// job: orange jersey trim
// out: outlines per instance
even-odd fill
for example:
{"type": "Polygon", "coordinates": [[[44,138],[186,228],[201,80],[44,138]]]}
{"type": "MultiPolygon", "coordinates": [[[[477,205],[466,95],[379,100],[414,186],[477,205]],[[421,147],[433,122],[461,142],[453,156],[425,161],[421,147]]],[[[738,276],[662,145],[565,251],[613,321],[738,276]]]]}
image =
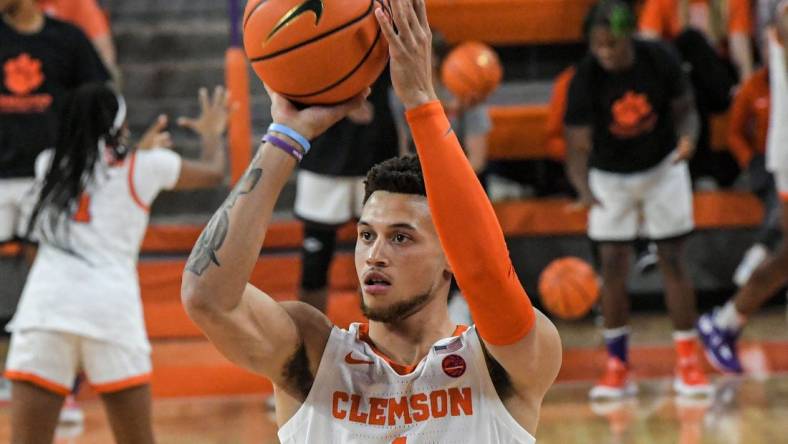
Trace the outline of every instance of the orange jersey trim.
{"type": "Polygon", "coordinates": [[[146,384],[150,382],[151,378],[151,373],[148,373],[113,382],[101,384],[91,384],[91,387],[98,393],[111,393],[146,384]]]}
{"type": "Polygon", "coordinates": [[[53,393],[65,397],[71,393],[71,389],[56,383],[48,380],[40,376],[31,373],[11,370],[6,370],[4,373],[4,377],[9,380],[15,381],[28,382],[53,393]]]}
{"type": "MultiPolygon", "coordinates": [[[[364,323],[359,326],[358,335],[359,339],[363,341],[369,345],[373,352],[389,364],[399,375],[404,376],[412,373],[416,368],[418,364],[414,365],[407,365],[399,364],[393,361],[384,353],[377,348],[369,335],[369,324],[364,323]]],[[[457,325],[451,337],[455,337],[460,335],[466,331],[469,327],[464,325],[457,325]]]]}
{"type": "Polygon", "coordinates": [[[133,152],[130,157],[130,161],[128,177],[128,184],[131,196],[134,202],[145,212],[149,212],[150,208],[141,200],[136,191],[134,184],[134,174],[136,163],[136,152],[133,152]]]}

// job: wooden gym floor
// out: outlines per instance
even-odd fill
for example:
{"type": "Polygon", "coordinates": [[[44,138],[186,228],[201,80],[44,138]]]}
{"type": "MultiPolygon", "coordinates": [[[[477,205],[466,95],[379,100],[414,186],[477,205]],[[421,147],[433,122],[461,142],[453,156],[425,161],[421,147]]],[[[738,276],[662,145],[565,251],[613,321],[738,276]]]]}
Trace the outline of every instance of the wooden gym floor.
{"type": "MultiPolygon", "coordinates": [[[[638,315],[633,321],[633,365],[640,378],[641,393],[638,398],[616,403],[589,403],[587,392],[601,368],[604,356],[592,321],[558,323],[566,349],[562,377],[545,399],[537,440],[541,444],[759,444],[788,443],[788,326],[785,308],[779,307],[754,317],[745,333],[747,376],[736,378],[713,375],[717,393],[709,400],[679,399],[670,391],[670,371],[673,360],[668,323],[661,315],[638,315]]],[[[198,397],[157,397],[154,406],[155,431],[160,444],[216,444],[277,443],[275,422],[265,406],[266,394],[198,397]]],[[[79,403],[87,415],[82,427],[66,426],[59,428],[56,444],[105,444],[113,441],[99,400],[87,394],[79,403]]],[[[9,442],[9,406],[0,404],[0,442],[9,442]]]]}

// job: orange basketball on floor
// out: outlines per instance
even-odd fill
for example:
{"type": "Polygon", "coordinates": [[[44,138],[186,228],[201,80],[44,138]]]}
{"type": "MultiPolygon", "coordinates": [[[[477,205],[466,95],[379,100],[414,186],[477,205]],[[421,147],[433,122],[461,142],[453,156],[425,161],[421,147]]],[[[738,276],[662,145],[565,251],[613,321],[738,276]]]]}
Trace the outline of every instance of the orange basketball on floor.
{"type": "Polygon", "coordinates": [[[375,5],[384,3],[380,0],[250,0],[246,6],[243,23],[245,52],[260,79],[273,90],[294,101],[305,104],[334,104],[350,99],[372,84],[382,72],[388,60],[388,46],[374,15],[375,5]]]}
{"type": "Polygon", "coordinates": [[[554,260],[542,272],[539,281],[539,291],[542,304],[549,312],[563,319],[576,319],[586,315],[599,297],[599,285],[596,273],[588,263],[576,257],[565,257],[554,260]]]}
{"type": "Polygon", "coordinates": [[[459,45],[448,54],[441,67],[441,78],[444,85],[456,96],[461,99],[482,100],[488,96],[497,88],[501,81],[503,72],[499,58],[492,48],[481,42],[466,42],[459,45]]]}

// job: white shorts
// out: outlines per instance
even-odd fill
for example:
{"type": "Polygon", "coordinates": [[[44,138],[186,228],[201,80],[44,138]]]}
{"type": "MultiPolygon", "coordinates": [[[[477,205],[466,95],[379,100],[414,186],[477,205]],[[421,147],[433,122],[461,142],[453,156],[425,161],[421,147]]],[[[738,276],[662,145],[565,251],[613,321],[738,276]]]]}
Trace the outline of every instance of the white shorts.
{"type": "Polygon", "coordinates": [[[364,189],[364,177],[345,177],[321,175],[308,171],[302,170],[297,173],[297,188],[294,209],[295,214],[301,219],[326,225],[341,225],[360,216],[363,205],[364,189]]]}
{"type": "Polygon", "coordinates": [[[14,239],[20,232],[19,226],[23,203],[34,182],[33,178],[21,178],[17,179],[0,179],[0,243],[14,239]]]}
{"type": "Polygon", "coordinates": [[[773,173],[775,179],[775,183],[778,194],[782,202],[788,203],[788,170],[781,170],[773,173]]]}
{"type": "Polygon", "coordinates": [[[593,169],[589,173],[589,182],[592,192],[601,204],[593,206],[589,214],[588,231],[589,237],[595,241],[604,242],[631,241],[641,236],[654,240],[664,240],[688,234],[694,229],[691,180],[686,162],[675,164],[668,158],[655,167],[646,171],[626,174],[614,173],[593,169]]]}
{"type": "Polygon", "coordinates": [[[110,393],[149,383],[151,375],[151,361],[149,352],[127,348],[113,343],[88,338],[73,334],[50,330],[27,329],[13,333],[6,363],[5,377],[10,380],[29,382],[57,394],[65,396],[71,393],[78,371],[83,370],[91,386],[97,393],[110,393]]]}

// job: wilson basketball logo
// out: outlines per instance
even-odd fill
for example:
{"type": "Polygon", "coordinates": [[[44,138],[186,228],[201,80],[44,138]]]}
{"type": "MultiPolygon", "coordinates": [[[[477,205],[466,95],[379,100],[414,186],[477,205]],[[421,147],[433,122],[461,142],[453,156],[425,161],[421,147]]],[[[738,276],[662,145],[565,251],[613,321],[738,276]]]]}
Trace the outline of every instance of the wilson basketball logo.
{"type": "Polygon", "coordinates": [[[466,369],[466,362],[461,356],[457,355],[449,355],[443,359],[442,364],[443,371],[450,377],[457,378],[461,376],[465,373],[466,369]]]}

